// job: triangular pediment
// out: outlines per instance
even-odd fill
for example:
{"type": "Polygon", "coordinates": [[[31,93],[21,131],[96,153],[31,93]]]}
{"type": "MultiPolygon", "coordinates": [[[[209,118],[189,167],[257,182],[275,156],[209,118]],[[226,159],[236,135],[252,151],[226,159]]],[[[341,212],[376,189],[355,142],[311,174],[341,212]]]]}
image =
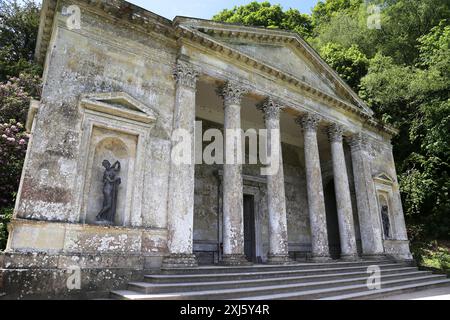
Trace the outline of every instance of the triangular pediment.
{"type": "Polygon", "coordinates": [[[352,102],[349,98],[341,94],[337,91],[336,86],[332,81],[328,79],[309,61],[300,52],[296,52],[296,50],[287,46],[271,44],[269,43],[259,43],[228,40],[226,43],[236,49],[252,56],[266,63],[267,64],[279,69],[286,73],[291,74],[312,86],[317,88],[329,94],[336,96],[349,102],[352,102]]]}
{"type": "Polygon", "coordinates": [[[371,117],[374,113],[345,82],[298,34],[287,31],[251,27],[183,17],[177,17],[175,21],[180,27],[195,33],[194,37],[204,37],[208,44],[211,40],[232,50],[238,54],[242,54],[260,63],[277,70],[317,90],[322,94],[331,96],[347,104],[354,106],[371,117]]]}
{"type": "Polygon", "coordinates": [[[392,185],[394,182],[390,175],[384,172],[381,172],[373,176],[374,181],[385,184],[390,185],[392,185]]]}
{"type": "Polygon", "coordinates": [[[124,92],[112,92],[108,93],[97,93],[84,95],[81,101],[83,108],[96,112],[108,114],[141,122],[150,123],[156,121],[157,113],[152,109],[128,94],[124,92]]]}

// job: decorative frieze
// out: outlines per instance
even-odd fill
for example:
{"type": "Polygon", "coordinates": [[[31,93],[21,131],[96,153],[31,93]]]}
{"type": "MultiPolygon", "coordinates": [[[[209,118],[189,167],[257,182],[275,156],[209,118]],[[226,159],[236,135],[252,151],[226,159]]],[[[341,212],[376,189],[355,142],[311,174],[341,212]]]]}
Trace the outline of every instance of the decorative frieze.
{"type": "Polygon", "coordinates": [[[319,115],[308,113],[304,115],[299,117],[295,120],[298,125],[300,125],[303,131],[317,131],[318,126],[320,122],[323,119],[319,115]]]}
{"type": "Polygon", "coordinates": [[[344,131],[344,127],[341,125],[333,123],[327,128],[328,138],[330,142],[342,142],[343,138],[344,131]]]}
{"type": "Polygon", "coordinates": [[[196,88],[196,82],[198,77],[198,73],[193,67],[191,64],[185,61],[178,60],[175,66],[173,73],[173,75],[177,83],[184,86],[194,89],[196,88]]]}
{"type": "Polygon", "coordinates": [[[225,107],[229,105],[240,105],[241,103],[242,96],[246,94],[248,91],[247,89],[235,82],[228,81],[223,85],[218,88],[217,93],[223,98],[225,107]]]}
{"type": "Polygon", "coordinates": [[[274,100],[270,97],[266,99],[261,103],[257,105],[257,109],[263,112],[264,114],[264,118],[265,120],[270,119],[279,119],[280,112],[282,108],[278,102],[274,100]]]}

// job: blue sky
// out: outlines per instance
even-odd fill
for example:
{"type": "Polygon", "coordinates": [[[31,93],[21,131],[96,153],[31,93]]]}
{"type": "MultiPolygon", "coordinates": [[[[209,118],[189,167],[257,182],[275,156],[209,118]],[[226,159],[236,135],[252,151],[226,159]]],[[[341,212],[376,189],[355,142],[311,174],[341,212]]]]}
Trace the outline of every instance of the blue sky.
{"type": "MultiPolygon", "coordinates": [[[[182,0],[131,0],[130,2],[169,19],[173,19],[176,15],[185,16],[190,16],[198,18],[210,19],[214,14],[225,8],[229,9],[237,5],[242,5],[252,2],[252,0],[182,0]]],[[[310,13],[312,8],[319,0],[276,0],[274,1],[268,1],[274,4],[280,4],[285,9],[294,8],[303,13],[310,13]]]]}

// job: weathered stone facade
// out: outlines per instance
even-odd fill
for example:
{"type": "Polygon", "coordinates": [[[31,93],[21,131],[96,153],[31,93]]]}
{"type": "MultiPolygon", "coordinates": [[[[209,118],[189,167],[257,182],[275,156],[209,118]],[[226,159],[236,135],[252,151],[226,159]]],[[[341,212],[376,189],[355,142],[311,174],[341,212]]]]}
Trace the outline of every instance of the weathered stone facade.
{"type": "MultiPolygon", "coordinates": [[[[108,290],[153,269],[191,267],[206,263],[289,263],[293,260],[316,260],[372,258],[388,255],[398,259],[411,259],[390,141],[396,130],[380,125],[367,107],[296,33],[224,24],[191,18],[178,17],[171,21],[120,0],[44,0],[36,57],[45,65],[42,100],[34,103],[28,125],[32,134],[19,191],[7,249],[1,257],[3,291],[12,296],[81,294],[66,288],[66,269],[74,266],[81,269],[83,292],[108,290]],[[194,164],[196,136],[209,128],[280,129],[281,134],[276,143],[281,146],[280,170],[275,175],[261,176],[261,164],[194,164]],[[95,217],[101,207],[102,159],[120,160],[122,166],[115,226],[96,225],[95,217]],[[191,140],[191,163],[178,165],[170,161],[175,142],[173,132],[183,128],[191,140]],[[380,202],[389,208],[390,238],[385,238],[380,212],[380,202]],[[80,8],[80,28],[72,28],[68,22],[67,8],[80,8]],[[40,273],[46,273],[39,280],[51,279],[52,286],[39,291],[33,278],[40,273]],[[202,121],[203,129],[195,128],[195,120],[202,121]],[[245,256],[248,249],[254,259],[245,256]]],[[[236,148],[225,143],[225,150],[236,154],[236,148]]]]}

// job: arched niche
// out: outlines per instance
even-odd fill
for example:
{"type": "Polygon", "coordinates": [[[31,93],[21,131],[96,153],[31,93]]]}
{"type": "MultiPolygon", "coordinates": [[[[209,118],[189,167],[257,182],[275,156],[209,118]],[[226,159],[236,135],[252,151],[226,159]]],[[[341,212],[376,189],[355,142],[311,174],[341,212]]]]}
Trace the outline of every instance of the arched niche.
{"type": "Polygon", "coordinates": [[[381,218],[381,224],[383,232],[383,235],[384,239],[391,239],[392,237],[393,230],[392,226],[391,209],[387,196],[387,194],[380,192],[378,194],[379,213],[381,218]]]}
{"type": "Polygon", "coordinates": [[[122,139],[117,137],[110,136],[104,138],[98,142],[94,149],[94,152],[90,176],[91,176],[87,202],[86,217],[86,223],[96,223],[96,217],[103,205],[103,176],[105,169],[102,165],[102,161],[106,160],[113,164],[119,160],[121,168],[118,175],[121,179],[121,183],[118,187],[115,218],[114,224],[120,226],[125,224],[126,219],[126,207],[127,187],[130,181],[129,171],[129,167],[134,165],[134,160],[129,149],[122,139]]]}

